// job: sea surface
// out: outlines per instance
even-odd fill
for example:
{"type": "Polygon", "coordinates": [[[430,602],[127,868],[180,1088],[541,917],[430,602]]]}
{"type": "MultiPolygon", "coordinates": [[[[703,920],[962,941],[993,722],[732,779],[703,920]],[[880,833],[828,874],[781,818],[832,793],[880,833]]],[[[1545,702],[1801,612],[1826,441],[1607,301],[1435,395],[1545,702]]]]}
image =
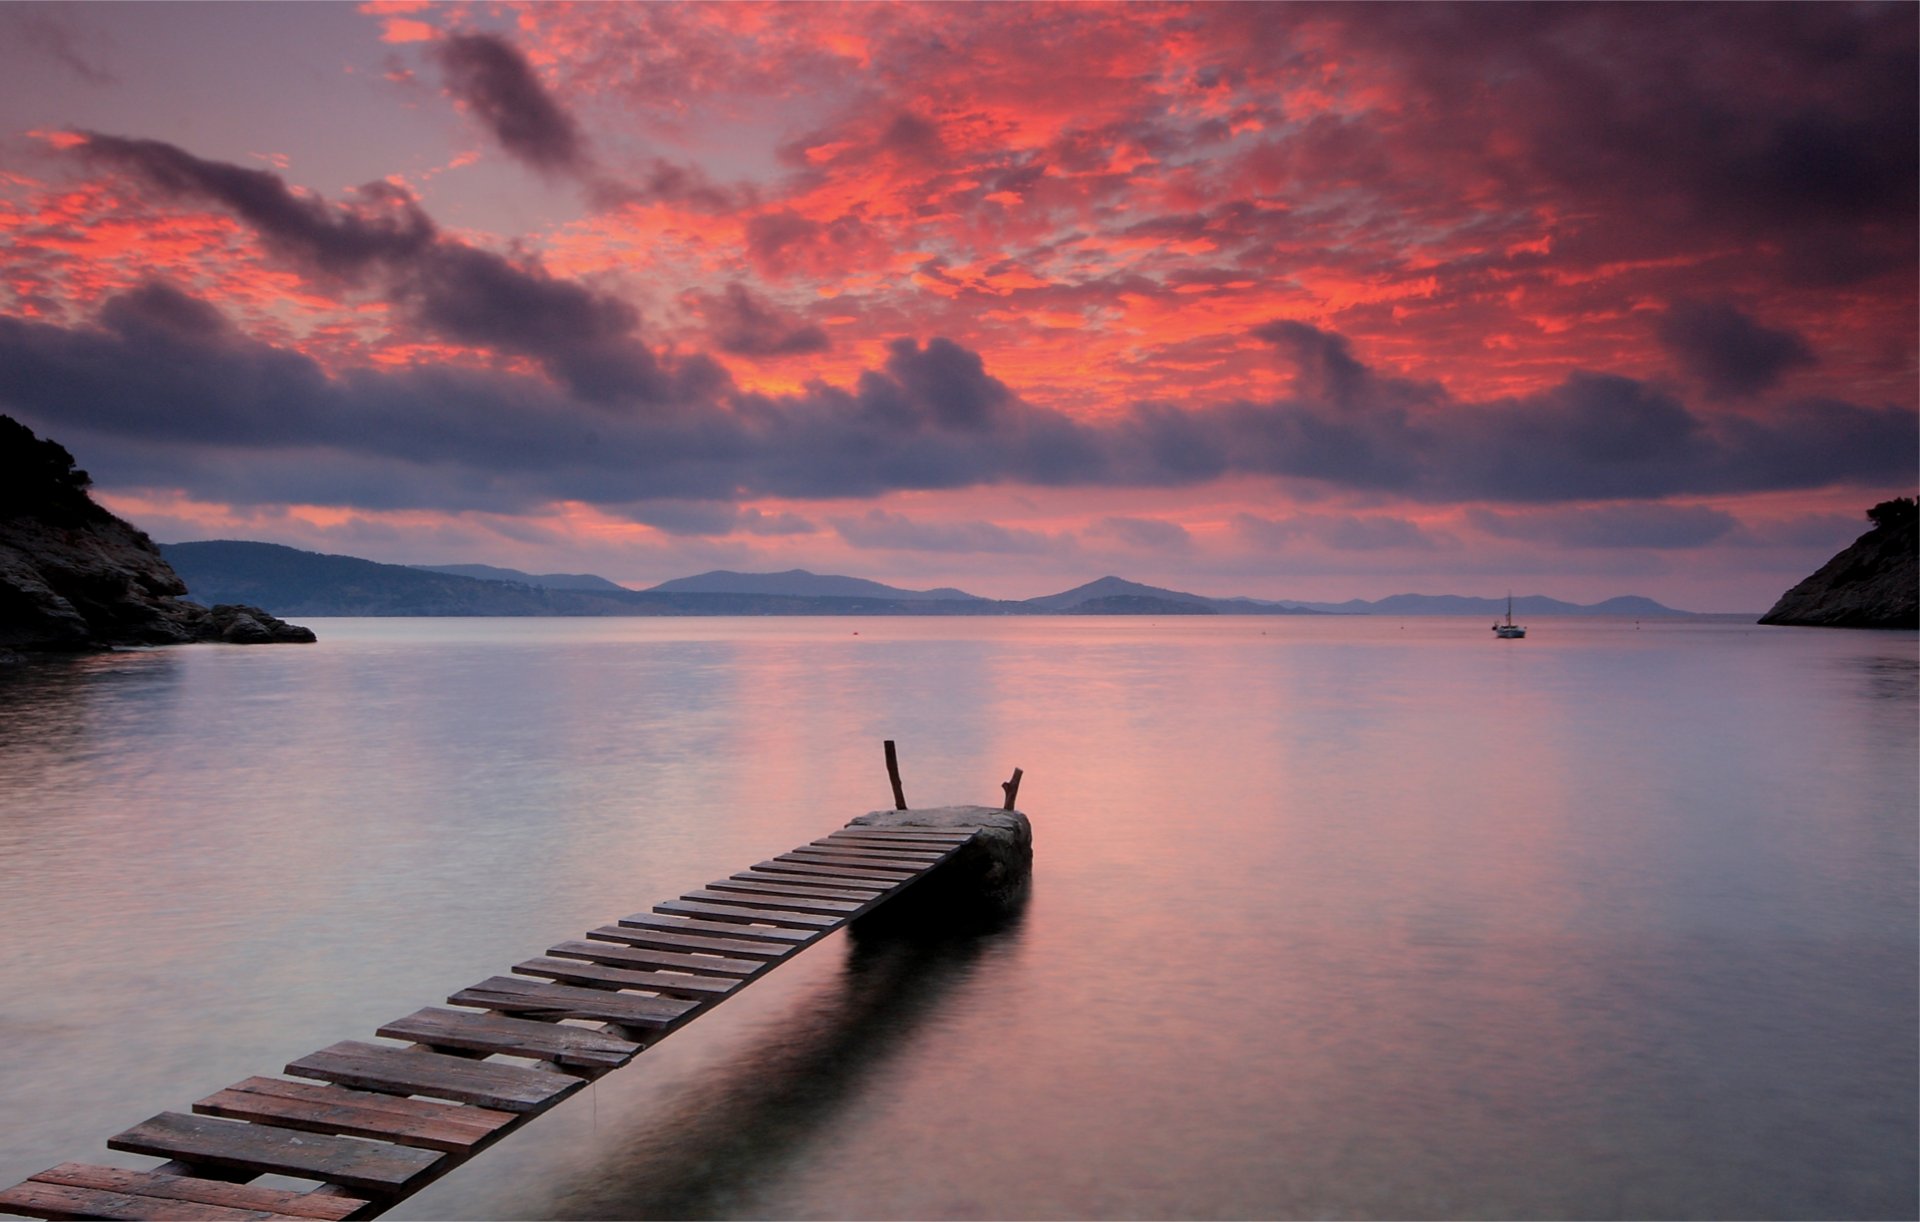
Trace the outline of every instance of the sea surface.
{"type": "Polygon", "coordinates": [[[910,804],[988,803],[1017,765],[1036,843],[1031,902],[1006,929],[916,946],[835,935],[394,1211],[401,1218],[1913,1218],[1917,1210],[1917,636],[1696,621],[1542,618],[1525,641],[1499,642],[1474,618],[317,619],[318,645],[132,650],[0,675],[0,1185],[65,1160],[153,1165],[103,1148],[111,1133],[411,1011],[571,937],[891,805],[881,740],[896,739],[910,804]]]}

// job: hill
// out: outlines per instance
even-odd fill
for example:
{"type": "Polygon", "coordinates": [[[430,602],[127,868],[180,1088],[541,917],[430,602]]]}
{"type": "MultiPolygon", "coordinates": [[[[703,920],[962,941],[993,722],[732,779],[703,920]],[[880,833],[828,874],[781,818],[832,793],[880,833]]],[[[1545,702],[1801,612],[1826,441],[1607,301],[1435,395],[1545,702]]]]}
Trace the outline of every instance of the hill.
{"type": "Polygon", "coordinates": [[[422,571],[483,580],[499,581],[550,589],[605,591],[621,592],[628,588],[593,574],[530,574],[518,570],[482,564],[458,564],[454,565],[407,565],[422,571]]]}
{"type": "MultiPolygon", "coordinates": [[[[1505,597],[1489,598],[1447,595],[1399,594],[1372,601],[1355,599],[1340,603],[1303,603],[1299,605],[1322,611],[1351,614],[1425,616],[1463,616],[1492,617],[1504,614],[1508,605],[1505,597]]],[[[1619,596],[1593,604],[1577,604],[1539,595],[1517,596],[1512,601],[1514,616],[1599,615],[1626,616],[1639,618],[1686,617],[1693,613],[1674,609],[1642,596],[1619,596]]]]}
{"type": "Polygon", "coordinates": [[[314,616],[628,616],[751,615],[1008,614],[1019,605],[963,596],[959,598],[784,594],[776,592],[602,588],[548,588],[516,580],[493,580],[248,541],[208,541],[165,544],[160,550],[184,578],[191,597],[204,602],[249,599],[283,614],[314,616]]]}
{"type": "Polygon", "coordinates": [[[804,597],[846,597],[900,600],[961,601],[976,600],[976,596],[957,589],[910,590],[855,577],[815,574],[806,570],[797,569],[776,573],[750,573],[720,570],[664,582],[649,588],[655,593],[711,593],[773,595],[804,597]]]}
{"type": "Polygon", "coordinates": [[[1820,569],[1785,593],[1758,623],[1780,625],[1914,629],[1920,626],[1920,568],[1915,556],[1920,547],[1915,498],[1898,498],[1874,506],[1866,515],[1875,525],[1820,569]]]}

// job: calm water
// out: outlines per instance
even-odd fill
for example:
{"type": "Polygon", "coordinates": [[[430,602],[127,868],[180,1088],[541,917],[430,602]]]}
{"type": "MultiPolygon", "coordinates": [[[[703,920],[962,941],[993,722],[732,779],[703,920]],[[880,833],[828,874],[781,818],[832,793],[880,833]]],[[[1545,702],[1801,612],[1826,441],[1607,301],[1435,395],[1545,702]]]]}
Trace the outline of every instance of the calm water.
{"type": "Polygon", "coordinates": [[[410,1218],[877,1217],[1913,1218],[1917,1202],[1916,635],[1625,621],[1539,621],[1526,642],[1496,643],[1478,619],[314,620],[319,646],[131,652],[0,676],[0,1181],[70,1159],[150,1164],[103,1151],[110,1133],[426,1004],[592,926],[694,887],[890,802],[879,743],[898,739],[909,801],[992,803],[1015,765],[1036,834],[1034,896],[1017,925],[990,937],[917,948],[860,945],[839,934],[395,1211],[410,1218]]]}

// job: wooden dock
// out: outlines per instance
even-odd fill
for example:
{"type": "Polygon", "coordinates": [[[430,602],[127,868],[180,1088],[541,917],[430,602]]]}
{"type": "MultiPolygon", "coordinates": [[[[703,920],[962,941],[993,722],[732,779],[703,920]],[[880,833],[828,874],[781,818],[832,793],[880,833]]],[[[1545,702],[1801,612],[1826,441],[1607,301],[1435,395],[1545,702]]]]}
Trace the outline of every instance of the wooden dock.
{"type": "Polygon", "coordinates": [[[148,1170],[65,1162],[0,1193],[0,1212],[50,1219],[358,1219],[374,1217],[705,1012],[807,946],[899,894],[957,853],[980,832],[964,827],[883,829],[851,826],[570,941],[451,995],[446,1007],[428,1006],[377,1028],[377,1042],[346,1040],[288,1063],[285,1078],[250,1077],[195,1102],[189,1113],[163,1112],[107,1140],[108,1149],[167,1160],[148,1170]],[[250,1183],[265,1173],[313,1182],[313,1188],[289,1190],[250,1183]]]}

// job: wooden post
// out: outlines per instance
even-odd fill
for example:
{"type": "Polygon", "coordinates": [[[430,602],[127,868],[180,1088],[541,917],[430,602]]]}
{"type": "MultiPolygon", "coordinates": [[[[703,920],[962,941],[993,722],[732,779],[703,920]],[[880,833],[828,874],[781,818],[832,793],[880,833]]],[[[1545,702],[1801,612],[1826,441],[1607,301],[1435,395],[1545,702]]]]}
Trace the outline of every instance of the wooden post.
{"type": "Polygon", "coordinates": [[[884,740],[885,760],[895,803],[895,809],[904,811],[908,809],[901,782],[897,760],[895,742],[891,740],[884,740]]]}
{"type": "Polygon", "coordinates": [[[1010,811],[1015,810],[1016,795],[1023,774],[1021,768],[1015,767],[1010,780],[1000,784],[1005,794],[1003,810],[1010,811]]]}

